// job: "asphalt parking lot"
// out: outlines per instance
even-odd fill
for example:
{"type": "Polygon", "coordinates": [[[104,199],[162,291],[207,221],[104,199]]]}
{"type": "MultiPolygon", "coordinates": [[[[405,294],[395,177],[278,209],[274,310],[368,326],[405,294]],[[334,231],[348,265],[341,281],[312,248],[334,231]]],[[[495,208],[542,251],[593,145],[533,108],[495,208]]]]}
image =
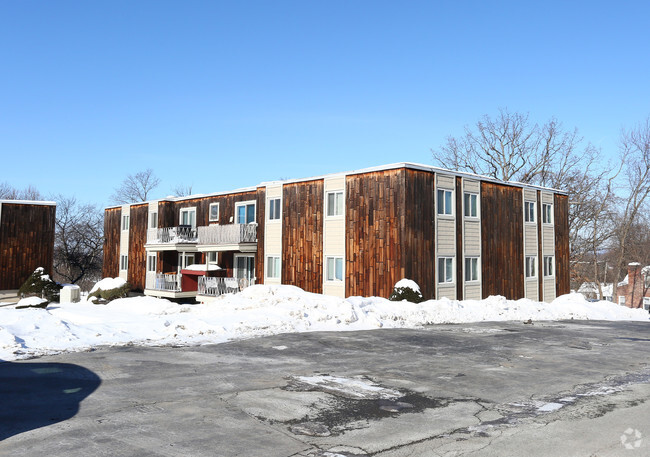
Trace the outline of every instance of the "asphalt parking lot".
{"type": "Polygon", "coordinates": [[[200,347],[141,347],[101,348],[89,352],[62,354],[0,365],[0,455],[61,456],[377,456],[648,456],[650,451],[650,323],[569,321],[526,324],[520,322],[440,325],[417,329],[289,334],[200,347]],[[340,389],[336,381],[316,386],[301,381],[314,376],[343,380],[344,384],[366,383],[374,389],[367,396],[340,389]]]}

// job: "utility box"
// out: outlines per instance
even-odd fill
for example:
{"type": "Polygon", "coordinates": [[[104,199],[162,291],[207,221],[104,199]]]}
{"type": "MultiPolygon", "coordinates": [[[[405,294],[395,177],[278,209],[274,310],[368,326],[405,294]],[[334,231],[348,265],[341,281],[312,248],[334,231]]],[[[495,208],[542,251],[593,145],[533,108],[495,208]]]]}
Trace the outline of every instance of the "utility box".
{"type": "Polygon", "coordinates": [[[68,285],[64,285],[60,292],[60,303],[76,303],[80,301],[80,287],[76,285],[70,284],[66,284],[68,285]]]}

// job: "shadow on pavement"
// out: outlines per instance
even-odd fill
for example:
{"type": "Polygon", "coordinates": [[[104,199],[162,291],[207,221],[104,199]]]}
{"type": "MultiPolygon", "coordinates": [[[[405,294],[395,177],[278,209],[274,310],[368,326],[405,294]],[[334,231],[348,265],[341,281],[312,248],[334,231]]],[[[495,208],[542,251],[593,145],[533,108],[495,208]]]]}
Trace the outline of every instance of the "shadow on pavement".
{"type": "Polygon", "coordinates": [[[93,372],[78,365],[60,363],[0,362],[0,441],[17,434],[63,421],[72,417],[79,411],[81,401],[95,391],[101,383],[101,379],[93,372]]]}

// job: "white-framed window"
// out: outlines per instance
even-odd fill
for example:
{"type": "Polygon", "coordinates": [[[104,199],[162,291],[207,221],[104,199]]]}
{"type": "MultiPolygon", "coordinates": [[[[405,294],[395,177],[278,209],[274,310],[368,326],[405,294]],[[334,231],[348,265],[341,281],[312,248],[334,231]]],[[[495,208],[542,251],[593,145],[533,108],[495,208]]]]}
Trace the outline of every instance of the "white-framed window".
{"type": "Polygon", "coordinates": [[[650,311],[650,297],[643,297],[643,308],[648,311],[649,309],[650,311]]]}
{"type": "Polygon", "coordinates": [[[465,260],[465,273],[464,271],[465,282],[472,282],[479,281],[479,261],[478,257],[466,257],[465,260]]]}
{"type": "Polygon", "coordinates": [[[524,216],[525,222],[532,223],[536,221],[535,215],[535,211],[536,203],[533,201],[525,201],[524,204],[524,216]]]}
{"type": "Polygon", "coordinates": [[[211,203],[209,206],[209,222],[218,222],[219,220],[219,212],[220,206],[218,202],[216,203],[211,203]]]}
{"type": "Polygon", "coordinates": [[[128,230],[129,230],[130,224],[130,215],[122,215],[122,219],[121,230],[125,231],[128,230]]]}
{"type": "Polygon", "coordinates": [[[268,219],[271,221],[279,221],[281,217],[281,197],[277,197],[268,199],[268,219]]]}
{"type": "Polygon", "coordinates": [[[179,224],[185,226],[191,226],[193,229],[196,228],[196,207],[190,207],[188,208],[184,208],[180,209],[179,224]]]}
{"type": "Polygon", "coordinates": [[[236,278],[241,279],[246,279],[251,280],[255,278],[255,259],[254,255],[250,255],[234,254],[234,273],[236,278]]]}
{"type": "Polygon", "coordinates": [[[438,283],[454,283],[454,271],[453,267],[454,263],[454,257],[438,257],[438,283]]]}
{"type": "Polygon", "coordinates": [[[327,191],[326,202],[327,207],[326,211],[327,217],[342,216],[344,212],[344,204],[343,191],[327,191]]]}
{"type": "Polygon", "coordinates": [[[235,215],[237,224],[241,224],[256,223],[256,201],[245,201],[243,202],[237,202],[235,205],[235,215]]]}
{"type": "Polygon", "coordinates": [[[544,277],[550,277],[554,276],[554,256],[544,256],[543,259],[543,273],[544,277]]]}
{"type": "Polygon", "coordinates": [[[208,264],[217,264],[218,262],[218,252],[216,251],[210,251],[206,252],[206,260],[208,264]]]}
{"type": "Polygon", "coordinates": [[[551,204],[543,203],[542,206],[542,222],[545,224],[553,224],[553,205],[551,204]]]}
{"type": "Polygon", "coordinates": [[[157,211],[155,212],[149,212],[149,228],[152,229],[158,228],[158,213],[157,211]]]}
{"type": "Polygon", "coordinates": [[[157,257],[156,253],[148,253],[147,256],[147,272],[150,273],[155,273],[157,268],[157,257]]]}
{"type": "Polygon", "coordinates": [[[279,256],[267,256],[266,269],[266,277],[274,279],[280,279],[281,275],[281,261],[279,256]]]}
{"type": "Polygon", "coordinates": [[[121,271],[125,271],[128,270],[128,255],[120,255],[120,269],[121,271]]]}
{"type": "Polygon", "coordinates": [[[194,260],[195,258],[194,253],[180,252],[179,251],[178,263],[178,267],[179,271],[186,268],[188,266],[194,264],[194,260]]]}
{"type": "Polygon", "coordinates": [[[478,195],[474,193],[464,192],[464,217],[478,218],[478,195]]]}
{"type": "Polygon", "coordinates": [[[625,296],[620,296],[619,295],[618,300],[619,305],[624,305],[626,304],[626,300],[625,296]]]}
{"type": "Polygon", "coordinates": [[[437,215],[453,215],[453,190],[439,189],[437,191],[437,215]]]}
{"type": "Polygon", "coordinates": [[[343,257],[328,256],[326,259],[326,281],[343,281],[344,272],[343,271],[343,257]]]}
{"type": "Polygon", "coordinates": [[[534,278],[537,276],[536,269],[536,256],[526,256],[525,259],[525,277],[528,278],[534,278]]]}

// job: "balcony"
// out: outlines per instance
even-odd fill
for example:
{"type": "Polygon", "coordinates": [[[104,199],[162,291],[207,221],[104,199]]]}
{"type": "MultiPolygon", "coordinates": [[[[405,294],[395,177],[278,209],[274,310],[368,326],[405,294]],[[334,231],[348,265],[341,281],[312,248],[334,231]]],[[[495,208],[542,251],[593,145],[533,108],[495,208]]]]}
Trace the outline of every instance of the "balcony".
{"type": "Polygon", "coordinates": [[[186,298],[195,297],[197,293],[196,288],[193,290],[183,290],[182,281],[182,274],[155,273],[155,276],[147,274],[145,285],[144,295],[169,298],[186,298]]]}
{"type": "Polygon", "coordinates": [[[227,225],[219,225],[203,226],[198,228],[198,251],[228,251],[255,252],[257,249],[257,224],[231,224],[227,225]]]}
{"type": "MultiPolygon", "coordinates": [[[[241,291],[245,288],[255,284],[255,279],[236,278],[224,277],[210,277],[202,276],[198,278],[198,296],[211,297],[216,297],[224,294],[237,293],[241,291]]],[[[198,297],[197,300],[201,301],[198,297]]]]}
{"type": "Polygon", "coordinates": [[[198,240],[197,229],[193,228],[189,225],[181,225],[181,226],[152,229],[147,231],[147,237],[146,248],[153,250],[177,250],[178,247],[185,248],[196,244],[198,240]]]}

